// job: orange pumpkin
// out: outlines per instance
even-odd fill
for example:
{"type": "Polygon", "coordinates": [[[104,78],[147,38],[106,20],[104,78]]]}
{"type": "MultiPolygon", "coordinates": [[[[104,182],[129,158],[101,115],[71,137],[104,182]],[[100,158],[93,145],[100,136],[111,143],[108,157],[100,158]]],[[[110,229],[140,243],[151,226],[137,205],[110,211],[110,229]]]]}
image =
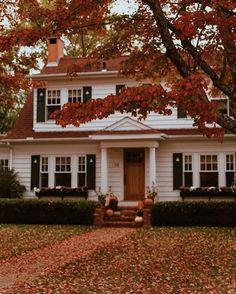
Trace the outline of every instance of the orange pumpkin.
{"type": "Polygon", "coordinates": [[[143,202],[145,206],[151,206],[153,204],[153,200],[150,198],[145,198],[143,202]]]}
{"type": "Polygon", "coordinates": [[[113,216],[114,212],[112,209],[107,209],[106,211],[106,215],[109,217],[113,216]]]}

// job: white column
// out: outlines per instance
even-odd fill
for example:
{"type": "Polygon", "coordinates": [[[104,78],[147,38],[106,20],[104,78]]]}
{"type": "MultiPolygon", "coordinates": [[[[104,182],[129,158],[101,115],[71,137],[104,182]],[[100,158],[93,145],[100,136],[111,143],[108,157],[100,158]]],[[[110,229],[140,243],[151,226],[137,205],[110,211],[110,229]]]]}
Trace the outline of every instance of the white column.
{"type": "Polygon", "coordinates": [[[149,182],[148,180],[149,187],[156,186],[156,148],[154,147],[150,147],[149,150],[149,182]]]}
{"type": "Polygon", "coordinates": [[[225,169],[226,169],[225,164],[225,154],[223,153],[219,153],[218,158],[218,172],[219,176],[218,181],[218,185],[219,187],[226,186],[225,169]]]}
{"type": "Polygon", "coordinates": [[[48,161],[49,166],[48,167],[49,177],[48,182],[48,186],[52,188],[55,186],[55,156],[50,155],[48,159],[49,163],[48,161]]]}
{"type": "Polygon", "coordinates": [[[76,155],[72,155],[71,158],[71,187],[74,188],[78,187],[77,174],[78,176],[78,159],[76,155]]]}
{"type": "Polygon", "coordinates": [[[107,152],[107,148],[101,148],[101,192],[103,193],[107,193],[108,191],[108,171],[107,152]]]}
{"type": "Polygon", "coordinates": [[[199,154],[195,153],[194,152],[192,159],[193,160],[192,163],[193,180],[193,186],[198,187],[200,187],[200,165],[199,160],[200,162],[199,154]]]}

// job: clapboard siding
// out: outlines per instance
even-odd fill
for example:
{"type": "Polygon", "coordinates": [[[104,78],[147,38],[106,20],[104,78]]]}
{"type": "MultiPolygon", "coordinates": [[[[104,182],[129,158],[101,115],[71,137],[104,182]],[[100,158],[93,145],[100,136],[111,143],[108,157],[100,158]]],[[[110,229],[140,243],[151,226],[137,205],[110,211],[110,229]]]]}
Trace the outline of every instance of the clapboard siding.
{"type": "MultiPolygon", "coordinates": [[[[219,174],[220,182],[223,186],[225,179],[224,175],[225,161],[225,153],[236,153],[236,146],[234,141],[226,138],[222,144],[214,140],[209,140],[202,137],[197,140],[192,141],[182,140],[181,141],[173,140],[160,141],[159,147],[156,150],[156,179],[160,200],[176,200],[180,199],[179,195],[179,191],[173,191],[173,166],[172,157],[174,153],[192,154],[195,159],[199,159],[201,154],[217,154],[219,157],[219,174]]],[[[101,154],[100,143],[96,143],[92,142],[88,143],[83,142],[57,143],[41,143],[34,144],[16,144],[12,146],[13,150],[13,156],[12,167],[18,172],[21,183],[25,185],[28,191],[30,191],[31,165],[31,155],[35,155],[48,156],[55,159],[56,156],[71,156],[72,160],[72,164],[77,164],[76,158],[81,155],[92,154],[96,154],[96,190],[101,186],[101,154]]],[[[123,161],[123,148],[116,148],[116,142],[114,142],[114,148],[108,148],[108,186],[111,186],[112,192],[122,200],[124,195],[123,186],[123,172],[124,168],[123,161]]],[[[146,147],[145,156],[145,186],[148,187],[149,169],[149,151],[146,147]]],[[[9,150],[0,148],[0,159],[4,154],[9,157],[9,150]]],[[[193,163],[194,167],[195,173],[199,173],[199,161],[193,163]]],[[[91,192],[90,198],[95,199],[97,195],[91,192]]],[[[199,178],[196,176],[195,181],[199,178]]],[[[52,171],[55,169],[52,166],[52,171]]],[[[73,169],[76,170],[77,166],[73,169]]]]}
{"type": "MultiPolygon", "coordinates": [[[[178,153],[195,154],[199,158],[200,154],[216,154],[225,156],[226,153],[235,153],[236,149],[235,141],[228,141],[226,140],[222,143],[220,143],[215,140],[210,140],[202,138],[198,141],[171,141],[161,142],[159,147],[157,150],[157,183],[160,199],[161,200],[175,200],[179,199],[179,191],[173,191],[173,185],[172,172],[173,174],[172,157],[173,153],[178,153]]],[[[199,174],[199,165],[195,166],[195,172],[199,174]]],[[[224,171],[224,166],[218,168],[220,173],[223,169],[224,171]]],[[[223,171],[222,177],[225,176],[223,171]]],[[[222,178],[222,182],[224,179],[222,178]]]]}
{"type": "MultiPolygon", "coordinates": [[[[73,144],[46,144],[32,145],[22,146],[24,145],[14,147],[13,168],[18,172],[21,183],[26,186],[27,190],[30,191],[31,177],[31,155],[37,154],[43,156],[51,156],[55,158],[57,156],[71,156],[72,160],[72,165],[77,165],[77,161],[73,161],[73,158],[77,158],[77,156],[82,156],[88,154],[96,154],[96,187],[99,187],[100,183],[100,150],[98,144],[87,144],[83,143],[81,144],[77,144],[71,143],[73,144]]],[[[52,171],[54,168],[52,166],[52,171]]]]}
{"type": "MultiPolygon", "coordinates": [[[[67,103],[67,93],[68,89],[79,88],[85,86],[92,86],[92,96],[94,99],[103,98],[111,94],[115,94],[116,90],[116,85],[123,84],[127,86],[131,86],[140,85],[141,83],[131,80],[127,80],[123,78],[119,77],[117,78],[107,78],[91,80],[87,79],[83,79],[76,81],[59,81],[61,82],[52,81],[48,82],[47,89],[61,89],[61,96],[62,104],[67,103]]],[[[146,125],[153,128],[163,129],[170,128],[192,128],[192,120],[184,118],[185,119],[177,119],[177,110],[174,108],[172,109],[173,113],[169,116],[165,116],[153,113],[149,114],[146,120],[142,122],[146,125]]],[[[64,132],[73,130],[75,131],[79,129],[71,125],[66,128],[61,128],[58,124],[57,126],[53,120],[51,120],[44,122],[36,122],[37,108],[37,93],[35,89],[34,94],[34,127],[35,131],[42,132],[57,130],[64,132]]],[[[126,116],[132,116],[128,114],[122,114],[117,112],[105,119],[93,121],[85,124],[80,124],[80,131],[96,130],[100,130],[105,128],[118,121],[126,116]]],[[[135,120],[137,118],[131,117],[135,120]]]]}

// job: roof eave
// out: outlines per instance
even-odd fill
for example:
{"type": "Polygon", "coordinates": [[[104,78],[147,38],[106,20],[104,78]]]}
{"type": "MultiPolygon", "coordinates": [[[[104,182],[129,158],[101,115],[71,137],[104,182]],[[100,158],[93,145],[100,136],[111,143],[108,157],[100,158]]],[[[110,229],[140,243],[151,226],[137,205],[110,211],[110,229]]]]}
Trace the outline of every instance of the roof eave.
{"type": "Polygon", "coordinates": [[[70,78],[90,77],[92,78],[95,77],[113,77],[118,75],[119,73],[119,71],[115,70],[117,71],[106,71],[92,72],[74,73],[76,74],[72,76],[67,73],[61,73],[43,74],[38,74],[28,75],[25,77],[35,80],[39,80],[43,78],[52,79],[58,78],[58,79],[67,77],[70,78]]]}

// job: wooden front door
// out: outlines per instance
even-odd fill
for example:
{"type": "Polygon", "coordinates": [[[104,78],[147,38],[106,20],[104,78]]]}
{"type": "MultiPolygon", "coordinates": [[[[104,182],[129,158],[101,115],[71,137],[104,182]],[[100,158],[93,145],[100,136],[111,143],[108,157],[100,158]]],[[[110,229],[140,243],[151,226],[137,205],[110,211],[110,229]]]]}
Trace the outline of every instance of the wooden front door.
{"type": "Polygon", "coordinates": [[[140,200],[144,197],[145,191],[145,150],[143,149],[124,149],[124,199],[128,201],[133,201],[140,200]]]}

